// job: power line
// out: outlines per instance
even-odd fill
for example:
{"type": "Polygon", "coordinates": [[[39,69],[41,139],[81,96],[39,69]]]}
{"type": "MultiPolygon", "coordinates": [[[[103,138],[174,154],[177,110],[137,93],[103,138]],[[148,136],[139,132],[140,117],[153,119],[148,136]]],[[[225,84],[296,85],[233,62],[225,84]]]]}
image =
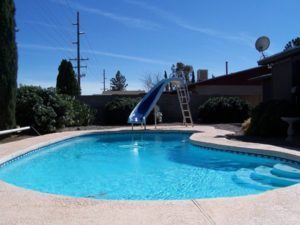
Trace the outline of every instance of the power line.
{"type": "MultiPolygon", "coordinates": [[[[90,64],[89,68],[93,74],[97,74],[97,65],[100,65],[100,61],[99,60],[96,56],[94,49],[88,37],[88,35],[85,35],[82,41],[82,43],[88,50],[88,54],[91,56],[89,57],[92,62],[92,64],[90,64]],[[95,69],[96,67],[96,71],[95,69]]],[[[69,0],[65,0],[65,6],[67,6],[68,10],[67,9],[68,13],[73,15],[74,12],[76,12],[75,7],[72,6],[69,0]]]]}
{"type": "MultiPolygon", "coordinates": [[[[67,0],[65,0],[65,4],[66,2],[65,6],[67,6],[68,10],[67,10],[70,16],[71,14],[73,16],[74,12],[76,12],[77,13],[74,8],[74,7],[71,6],[69,1],[67,0]]],[[[87,48],[88,48],[88,47],[85,42],[81,42],[84,43],[87,48]]],[[[86,37],[86,36],[87,35],[83,36],[86,37]]],[[[72,21],[71,23],[73,24],[72,21]]]]}
{"type": "Polygon", "coordinates": [[[59,40],[63,42],[62,46],[66,46],[70,41],[71,35],[67,38],[65,33],[58,29],[57,25],[58,26],[64,27],[61,23],[59,19],[56,18],[55,13],[54,15],[51,11],[51,7],[44,7],[44,1],[41,1],[37,0],[36,3],[37,4],[33,4],[34,6],[39,8],[37,11],[41,12],[41,14],[45,21],[50,24],[53,25],[54,30],[56,33],[59,40]]]}
{"type": "MultiPolygon", "coordinates": [[[[68,18],[72,18],[74,13],[76,13],[76,10],[72,7],[71,6],[69,0],[65,0],[65,1],[67,4],[68,10],[69,8],[69,13],[70,17],[68,18]]],[[[70,21],[72,21],[71,19],[70,21]]]]}
{"type": "MultiPolygon", "coordinates": [[[[88,49],[88,53],[89,53],[91,57],[90,58],[92,61],[94,65],[94,67],[96,67],[97,69],[98,62],[95,56],[95,53],[91,46],[90,41],[89,43],[88,35],[83,36],[86,37],[82,40],[84,40],[83,42],[87,49],[88,49]]],[[[92,67],[93,69],[93,66],[92,67]]]]}
{"type": "MultiPolygon", "coordinates": [[[[41,40],[45,41],[49,43],[52,43],[53,46],[65,46],[65,45],[58,37],[60,36],[56,35],[52,35],[54,34],[51,32],[46,33],[41,31],[40,27],[37,27],[38,24],[33,23],[29,26],[27,26],[28,28],[32,30],[35,35],[40,37],[41,39],[41,40]]],[[[36,11],[37,10],[33,10],[33,8],[29,7],[31,9],[27,10],[29,11],[25,10],[26,15],[27,13],[29,17],[32,17],[36,11]],[[29,12],[30,11],[32,12],[29,12]]],[[[69,51],[65,50],[62,51],[66,53],[64,54],[69,54],[69,51]]],[[[56,26],[52,24],[50,24],[53,29],[57,27],[56,26]]],[[[44,14],[43,17],[45,16],[44,14]]]]}

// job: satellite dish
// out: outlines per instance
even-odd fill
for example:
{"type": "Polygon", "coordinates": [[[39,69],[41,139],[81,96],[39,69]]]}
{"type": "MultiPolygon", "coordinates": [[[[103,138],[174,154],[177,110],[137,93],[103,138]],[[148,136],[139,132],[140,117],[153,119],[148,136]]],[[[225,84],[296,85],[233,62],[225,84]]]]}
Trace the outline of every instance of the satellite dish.
{"type": "Polygon", "coordinates": [[[263,52],[267,49],[268,49],[268,48],[270,44],[270,39],[266,36],[262,36],[258,38],[255,43],[255,46],[258,51],[262,53],[263,57],[264,59],[265,57],[265,56],[263,52]]]}

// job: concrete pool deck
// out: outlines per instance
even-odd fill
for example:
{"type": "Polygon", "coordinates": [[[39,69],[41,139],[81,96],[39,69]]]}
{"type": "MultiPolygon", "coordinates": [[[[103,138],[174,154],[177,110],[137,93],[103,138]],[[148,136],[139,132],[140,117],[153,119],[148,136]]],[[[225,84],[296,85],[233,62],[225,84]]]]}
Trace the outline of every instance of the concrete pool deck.
{"type": "MultiPolygon", "coordinates": [[[[17,187],[0,181],[0,224],[28,224],[32,225],[55,224],[81,224],[85,225],[92,224],[172,224],[231,224],[254,224],[287,225],[300,224],[300,184],[255,195],[242,197],[211,199],[202,199],[171,201],[113,201],[66,197],[36,192],[17,187]]],[[[224,136],[233,133],[227,130],[202,125],[189,128],[178,126],[160,126],[158,130],[191,130],[200,132],[191,137],[192,141],[211,148],[213,143],[219,148],[225,148],[231,150],[242,151],[238,148],[249,148],[243,151],[267,154],[295,160],[300,162],[300,151],[270,145],[245,142],[228,139],[224,136]]],[[[0,163],[8,160],[16,156],[41,146],[66,138],[92,132],[94,131],[69,131],[30,138],[0,145],[0,163]]],[[[128,127],[119,129],[108,129],[112,131],[132,129],[128,127]]],[[[148,129],[154,129],[150,125],[148,129]]]]}

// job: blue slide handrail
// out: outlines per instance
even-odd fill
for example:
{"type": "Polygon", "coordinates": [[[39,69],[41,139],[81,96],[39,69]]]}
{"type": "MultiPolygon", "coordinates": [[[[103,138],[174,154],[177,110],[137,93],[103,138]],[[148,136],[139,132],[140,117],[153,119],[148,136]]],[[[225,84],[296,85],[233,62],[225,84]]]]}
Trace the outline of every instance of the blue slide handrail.
{"type": "Polygon", "coordinates": [[[133,124],[144,124],[146,123],[146,119],[149,114],[151,111],[155,106],[164,90],[167,84],[171,83],[172,82],[178,82],[182,83],[184,81],[180,78],[168,78],[170,79],[165,79],[161,81],[152,88],[136,106],[133,110],[129,116],[128,121],[128,123],[133,124]]]}

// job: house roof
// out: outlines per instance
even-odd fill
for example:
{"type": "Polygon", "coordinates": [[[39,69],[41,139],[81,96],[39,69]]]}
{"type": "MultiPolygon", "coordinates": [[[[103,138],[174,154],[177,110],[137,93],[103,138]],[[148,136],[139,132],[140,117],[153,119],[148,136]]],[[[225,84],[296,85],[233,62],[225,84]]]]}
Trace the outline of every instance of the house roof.
{"type": "Polygon", "coordinates": [[[258,65],[265,65],[270,64],[277,61],[280,61],[293,56],[296,55],[300,55],[300,47],[295,47],[289,50],[286,50],[284,51],[273,55],[265,58],[259,61],[258,60],[258,65]]]}
{"type": "Polygon", "coordinates": [[[249,79],[267,74],[268,74],[272,71],[266,66],[260,66],[258,67],[257,67],[241,71],[240,71],[226,75],[218,76],[218,77],[199,82],[192,84],[189,85],[190,88],[197,87],[197,86],[214,85],[261,85],[261,81],[259,80],[251,80],[249,79]]]}
{"type": "Polygon", "coordinates": [[[249,81],[257,80],[268,79],[272,77],[272,73],[267,73],[269,74],[266,74],[252,78],[249,79],[249,81]]]}
{"type": "Polygon", "coordinates": [[[109,90],[107,91],[103,91],[102,95],[140,95],[145,94],[145,91],[143,90],[134,90],[118,91],[113,91],[109,90]]]}

